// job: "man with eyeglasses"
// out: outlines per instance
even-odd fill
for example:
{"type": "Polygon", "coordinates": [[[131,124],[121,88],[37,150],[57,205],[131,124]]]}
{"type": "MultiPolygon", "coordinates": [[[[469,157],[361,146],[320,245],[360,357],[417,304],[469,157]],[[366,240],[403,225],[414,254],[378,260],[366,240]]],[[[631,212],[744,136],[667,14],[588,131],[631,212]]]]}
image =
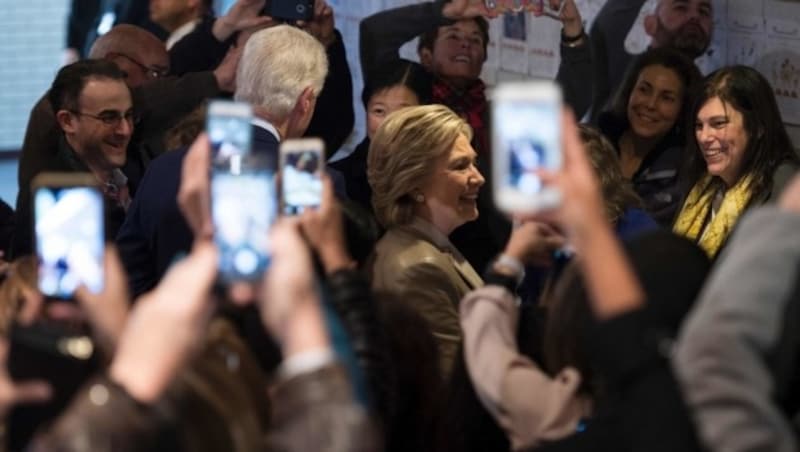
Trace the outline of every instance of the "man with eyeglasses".
{"type": "MultiPolygon", "coordinates": [[[[122,170],[128,157],[128,147],[137,119],[129,89],[125,82],[125,74],[114,63],[104,60],[83,60],[64,67],[58,73],[48,93],[48,99],[53,108],[61,133],[55,157],[47,162],[43,171],[73,172],[89,172],[96,178],[105,196],[106,202],[106,234],[109,239],[113,239],[124,220],[126,211],[131,199],[127,177],[122,170]]],[[[20,255],[32,251],[32,235],[31,195],[29,191],[19,193],[17,209],[18,221],[13,242],[14,255],[20,255]]]]}

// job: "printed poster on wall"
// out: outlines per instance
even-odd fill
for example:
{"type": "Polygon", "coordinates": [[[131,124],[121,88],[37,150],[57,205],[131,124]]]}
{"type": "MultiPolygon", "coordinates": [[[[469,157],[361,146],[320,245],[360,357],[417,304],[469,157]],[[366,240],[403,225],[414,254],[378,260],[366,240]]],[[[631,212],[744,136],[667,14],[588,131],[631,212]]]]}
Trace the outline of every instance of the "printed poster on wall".
{"type": "Polygon", "coordinates": [[[541,78],[552,79],[556,76],[560,62],[560,45],[561,23],[549,17],[545,16],[536,17],[530,16],[528,47],[528,72],[532,77],[541,78]]]}
{"type": "Polygon", "coordinates": [[[513,14],[505,14],[496,20],[502,21],[501,51],[500,58],[500,68],[507,71],[522,74],[526,74],[528,69],[527,52],[527,15],[523,13],[513,14]]]}

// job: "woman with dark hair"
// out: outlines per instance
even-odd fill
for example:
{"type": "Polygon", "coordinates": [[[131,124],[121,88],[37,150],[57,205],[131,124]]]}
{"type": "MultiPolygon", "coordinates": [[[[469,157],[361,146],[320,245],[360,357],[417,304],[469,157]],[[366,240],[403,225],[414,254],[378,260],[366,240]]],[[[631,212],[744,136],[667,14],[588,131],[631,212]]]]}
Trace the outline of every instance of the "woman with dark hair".
{"type": "Polygon", "coordinates": [[[375,132],[386,117],[391,113],[401,108],[430,103],[432,76],[417,63],[405,60],[397,60],[384,66],[367,76],[362,94],[362,99],[366,113],[367,135],[351,154],[343,159],[331,163],[330,166],[341,172],[345,179],[347,196],[372,213],[371,199],[372,191],[366,177],[366,163],[371,140],[375,132]]]}
{"type": "Polygon", "coordinates": [[[663,226],[670,226],[681,198],[678,185],[678,173],[683,161],[685,142],[685,133],[691,94],[701,79],[701,74],[694,64],[680,53],[667,49],[650,49],[635,59],[617,93],[610,110],[602,113],[598,119],[599,128],[617,149],[623,176],[631,181],[636,192],[642,198],[646,210],[663,226]]]}
{"type": "Polygon", "coordinates": [[[745,210],[752,206],[762,204],[779,194],[798,166],[798,159],[785,129],[769,82],[755,69],[744,66],[733,66],[720,69],[707,77],[691,111],[691,117],[695,118],[695,139],[689,142],[685,187],[690,189],[673,226],[675,232],[697,242],[713,258],[719,252],[731,231],[745,210]]]}

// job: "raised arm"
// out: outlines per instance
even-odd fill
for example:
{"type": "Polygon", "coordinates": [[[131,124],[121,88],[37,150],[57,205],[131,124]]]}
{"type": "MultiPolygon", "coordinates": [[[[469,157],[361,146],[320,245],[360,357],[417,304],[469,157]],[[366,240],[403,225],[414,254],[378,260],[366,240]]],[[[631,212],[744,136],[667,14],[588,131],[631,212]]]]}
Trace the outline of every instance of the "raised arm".
{"type": "Polygon", "coordinates": [[[560,50],[561,60],[556,78],[557,82],[561,85],[564,96],[564,102],[572,108],[577,117],[582,117],[591,105],[593,93],[593,84],[587,80],[587,74],[591,74],[594,69],[591,48],[588,35],[584,31],[581,15],[573,0],[565,0],[566,3],[558,20],[562,21],[561,41],[560,50]]]}
{"type": "Polygon", "coordinates": [[[399,58],[399,49],[407,42],[426,32],[443,25],[451,24],[453,22],[443,16],[443,7],[446,2],[442,0],[432,2],[419,3],[379,12],[362,20],[360,26],[360,33],[359,40],[362,74],[365,79],[378,68],[382,62],[395,60],[399,58]]]}
{"type": "Polygon", "coordinates": [[[615,0],[606,2],[594,20],[590,33],[590,42],[594,62],[592,71],[594,86],[592,105],[592,118],[594,121],[617,88],[614,84],[620,82],[631,58],[625,49],[625,40],[641,10],[647,0],[615,0]]]}

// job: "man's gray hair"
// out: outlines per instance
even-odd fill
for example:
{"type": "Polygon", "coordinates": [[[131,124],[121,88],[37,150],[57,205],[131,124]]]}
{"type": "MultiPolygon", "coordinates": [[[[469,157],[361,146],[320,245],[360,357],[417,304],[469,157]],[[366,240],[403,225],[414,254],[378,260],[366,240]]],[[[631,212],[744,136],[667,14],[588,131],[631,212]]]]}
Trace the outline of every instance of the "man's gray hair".
{"type": "Polygon", "coordinates": [[[328,59],[324,48],[320,42],[309,34],[295,27],[284,25],[279,25],[256,32],[247,40],[237,72],[235,99],[263,109],[277,121],[285,120],[291,112],[304,89],[311,86],[315,97],[319,95],[328,71],[328,59]]]}

